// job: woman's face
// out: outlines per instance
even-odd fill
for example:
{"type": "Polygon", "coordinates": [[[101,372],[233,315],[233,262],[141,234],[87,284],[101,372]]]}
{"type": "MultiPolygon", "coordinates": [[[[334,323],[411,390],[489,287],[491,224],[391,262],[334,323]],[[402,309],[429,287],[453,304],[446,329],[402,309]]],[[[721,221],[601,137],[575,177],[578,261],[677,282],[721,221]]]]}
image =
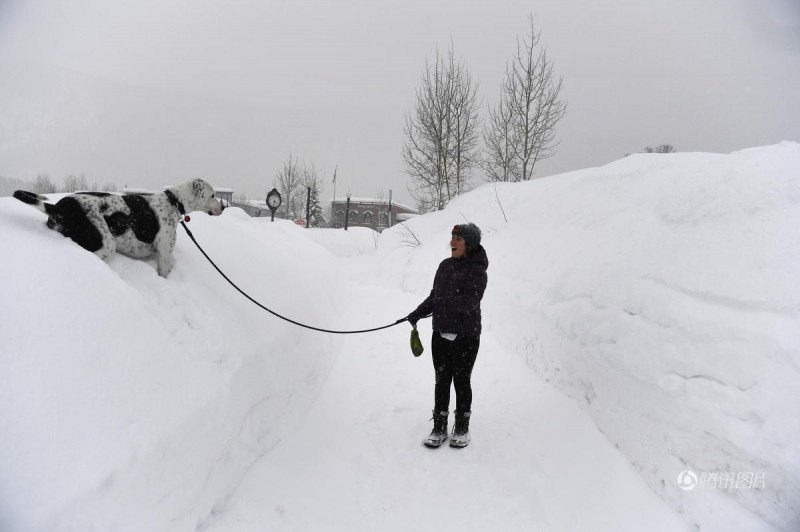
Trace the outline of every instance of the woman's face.
{"type": "Polygon", "coordinates": [[[466,245],[465,241],[462,237],[458,236],[452,236],[450,243],[451,249],[451,254],[452,258],[463,258],[466,254],[466,245]]]}

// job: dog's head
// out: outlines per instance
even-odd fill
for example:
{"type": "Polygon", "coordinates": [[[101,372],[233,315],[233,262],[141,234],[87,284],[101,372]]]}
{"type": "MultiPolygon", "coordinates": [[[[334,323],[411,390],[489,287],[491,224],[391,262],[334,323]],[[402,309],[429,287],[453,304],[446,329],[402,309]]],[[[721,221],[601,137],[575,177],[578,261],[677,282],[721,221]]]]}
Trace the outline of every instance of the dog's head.
{"type": "Polygon", "coordinates": [[[195,179],[180,186],[173,190],[174,192],[182,202],[187,212],[201,211],[213,216],[220,215],[223,209],[222,203],[214,197],[214,188],[208,183],[201,179],[195,179]]]}

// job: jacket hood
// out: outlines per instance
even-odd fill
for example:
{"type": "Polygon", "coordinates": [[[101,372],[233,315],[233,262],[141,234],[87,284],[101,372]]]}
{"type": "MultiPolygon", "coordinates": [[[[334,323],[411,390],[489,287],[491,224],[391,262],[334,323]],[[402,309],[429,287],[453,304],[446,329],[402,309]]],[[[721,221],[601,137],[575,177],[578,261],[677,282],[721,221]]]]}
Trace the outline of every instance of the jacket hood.
{"type": "Polygon", "coordinates": [[[482,245],[478,247],[478,248],[468,253],[464,260],[482,265],[484,269],[488,269],[489,262],[488,257],[485,250],[482,245]]]}

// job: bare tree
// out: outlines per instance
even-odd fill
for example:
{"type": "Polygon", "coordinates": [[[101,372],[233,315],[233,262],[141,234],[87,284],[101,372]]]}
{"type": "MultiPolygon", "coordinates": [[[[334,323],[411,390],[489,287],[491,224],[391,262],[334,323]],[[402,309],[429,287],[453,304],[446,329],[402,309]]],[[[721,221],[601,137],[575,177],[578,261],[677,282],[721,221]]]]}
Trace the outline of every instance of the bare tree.
{"type": "Polygon", "coordinates": [[[306,187],[306,194],[303,201],[308,200],[308,192],[307,188],[310,184],[311,191],[308,209],[309,213],[309,227],[328,227],[328,223],[325,218],[320,198],[325,179],[318,171],[313,161],[307,165],[304,163],[302,170],[304,187],[306,187]]]}
{"type": "Polygon", "coordinates": [[[90,190],[85,176],[83,174],[78,177],[73,175],[69,175],[64,178],[64,186],[63,191],[71,193],[78,191],[86,191],[90,190]]]}
{"type": "Polygon", "coordinates": [[[295,219],[305,215],[305,190],[303,170],[299,166],[297,160],[290,154],[282,169],[275,176],[275,185],[282,197],[282,204],[277,212],[280,217],[287,219],[295,219]]]}
{"type": "Polygon", "coordinates": [[[284,218],[293,220],[306,218],[309,184],[311,189],[309,208],[309,225],[315,227],[327,227],[327,221],[324,216],[320,200],[320,194],[324,187],[325,178],[319,172],[313,162],[308,163],[301,163],[290,154],[282,169],[275,176],[275,185],[282,197],[282,204],[278,211],[278,215],[284,218]]]}
{"type": "Polygon", "coordinates": [[[480,164],[480,143],[477,91],[478,86],[460,60],[456,65],[451,47],[448,58],[449,71],[454,73],[452,108],[453,136],[453,149],[451,157],[454,172],[452,177],[454,192],[451,197],[469,190],[469,172],[480,164]]]}
{"type": "Polygon", "coordinates": [[[402,239],[401,244],[407,247],[418,247],[422,244],[417,235],[408,225],[407,222],[402,222],[399,224],[401,228],[402,239]]]}
{"type": "Polygon", "coordinates": [[[426,59],[426,65],[416,97],[416,104],[412,112],[407,113],[404,129],[405,139],[402,154],[407,174],[411,177],[413,187],[408,187],[413,198],[426,210],[444,208],[453,197],[469,189],[470,170],[477,165],[479,153],[477,85],[473,80],[461,59],[456,60],[451,42],[447,58],[440,57],[438,48],[433,66],[426,59]]]}
{"type": "Polygon", "coordinates": [[[503,182],[514,181],[516,159],[515,152],[512,142],[514,138],[513,127],[513,114],[510,108],[502,98],[496,108],[489,112],[489,123],[484,131],[485,156],[484,165],[487,181],[503,182]]]}
{"type": "Polygon", "coordinates": [[[44,174],[39,174],[33,184],[33,191],[40,194],[47,194],[54,193],[58,191],[58,189],[54,183],[50,179],[48,175],[44,174]]]}
{"type": "Polygon", "coordinates": [[[535,29],[534,16],[529,15],[530,30],[528,37],[523,39],[517,38],[517,54],[507,66],[499,103],[489,114],[489,122],[484,133],[485,150],[484,167],[487,181],[520,181],[529,180],[533,177],[535,167],[538,162],[555,154],[556,143],[556,126],[566,113],[566,103],[561,99],[562,79],[554,77],[552,60],[548,57],[546,49],[539,46],[542,34],[535,29]]]}

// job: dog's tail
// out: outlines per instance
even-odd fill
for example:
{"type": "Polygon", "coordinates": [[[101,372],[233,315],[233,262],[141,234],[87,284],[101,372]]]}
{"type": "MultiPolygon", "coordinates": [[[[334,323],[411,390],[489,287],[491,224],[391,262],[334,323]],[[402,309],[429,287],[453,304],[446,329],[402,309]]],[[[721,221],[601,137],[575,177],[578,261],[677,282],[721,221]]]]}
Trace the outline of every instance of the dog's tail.
{"type": "Polygon", "coordinates": [[[33,207],[50,216],[56,214],[57,208],[52,204],[46,202],[47,198],[36,193],[20,190],[18,190],[13,193],[13,197],[33,207]]]}

